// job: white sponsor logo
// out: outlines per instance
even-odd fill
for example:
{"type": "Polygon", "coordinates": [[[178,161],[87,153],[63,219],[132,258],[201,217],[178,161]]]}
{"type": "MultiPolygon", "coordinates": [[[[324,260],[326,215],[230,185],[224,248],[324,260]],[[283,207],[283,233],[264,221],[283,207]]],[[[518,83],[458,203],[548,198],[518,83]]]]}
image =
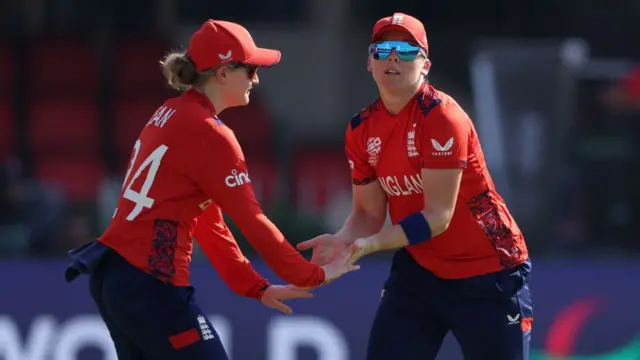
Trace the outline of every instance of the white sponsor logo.
{"type": "Polygon", "coordinates": [[[230,49],[225,56],[225,54],[218,54],[219,58],[224,62],[225,61],[231,60],[232,55],[232,51],[230,49]]]}
{"type": "Polygon", "coordinates": [[[419,152],[417,150],[415,142],[415,136],[416,132],[415,130],[416,124],[413,124],[414,129],[413,129],[408,132],[407,139],[407,148],[408,156],[410,157],[414,157],[419,156],[419,152]]]}
{"type": "Polygon", "coordinates": [[[367,141],[367,148],[366,150],[369,155],[369,159],[368,161],[370,165],[375,166],[377,165],[379,158],[379,154],[381,150],[381,147],[382,143],[380,138],[378,137],[374,137],[376,138],[369,138],[367,141]]]}
{"type": "Polygon", "coordinates": [[[421,175],[416,174],[415,175],[393,176],[382,176],[378,178],[385,192],[390,196],[405,196],[413,194],[422,194],[423,192],[421,175]]]}
{"type": "Polygon", "coordinates": [[[402,25],[403,23],[403,15],[394,15],[392,19],[392,24],[395,25],[402,25]]]}
{"type": "Polygon", "coordinates": [[[213,333],[210,328],[205,317],[201,315],[197,317],[197,321],[198,321],[203,340],[209,340],[214,339],[214,337],[213,333]]]}
{"type": "Polygon", "coordinates": [[[520,314],[516,314],[516,315],[512,317],[513,316],[507,315],[507,319],[508,319],[510,325],[517,324],[520,322],[520,314]]]}
{"type": "Polygon", "coordinates": [[[247,172],[239,172],[235,169],[231,171],[231,175],[226,177],[225,180],[225,184],[229,187],[234,187],[246,184],[247,183],[251,183],[249,176],[247,172]]]}
{"type": "Polygon", "coordinates": [[[449,156],[453,154],[453,153],[454,152],[450,151],[452,147],[454,142],[454,138],[452,137],[443,145],[442,145],[436,140],[432,138],[431,141],[432,145],[436,151],[433,152],[432,155],[437,156],[449,156]]]}

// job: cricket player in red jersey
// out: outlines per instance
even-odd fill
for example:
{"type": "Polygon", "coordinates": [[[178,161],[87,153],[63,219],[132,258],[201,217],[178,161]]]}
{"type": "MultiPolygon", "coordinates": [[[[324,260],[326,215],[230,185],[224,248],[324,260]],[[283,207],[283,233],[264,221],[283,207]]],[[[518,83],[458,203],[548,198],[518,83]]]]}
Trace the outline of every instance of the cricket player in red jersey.
{"type": "Polygon", "coordinates": [[[430,85],[426,79],[431,66],[425,29],[419,20],[406,14],[398,13],[378,21],[375,25],[369,51],[368,68],[379,88],[380,98],[354,116],[346,132],[346,151],[353,177],[353,211],[340,232],[320,236],[299,245],[299,249],[314,249],[312,261],[321,264],[328,263],[338,253],[353,251],[351,262],[373,252],[397,249],[370,335],[367,360],[434,360],[446,335],[450,330],[461,346],[466,360],[512,360],[528,358],[531,325],[533,317],[529,283],[530,264],[524,238],[495,187],[487,168],[476,130],[469,117],[453,98],[430,85]],[[393,226],[383,229],[387,206],[393,226]]]}
{"type": "Polygon", "coordinates": [[[169,54],[161,64],[170,85],[185,92],[181,96],[167,100],[151,117],[134,145],[120,198],[110,226],[98,240],[71,251],[74,262],[67,270],[68,282],[82,273],[90,274],[90,291],[109,330],[120,360],[228,359],[218,335],[195,302],[189,276],[193,244],[192,238],[196,239],[224,281],[239,295],[259,299],[267,306],[291,313],[282,300],[312,296],[307,292],[296,287],[316,287],[358,267],[346,264],[348,256],[324,266],[308,263],[263,213],[255,197],[245,159],[233,132],[217,116],[227,107],[248,105],[251,88],[258,84],[257,69],[277,64],[281,56],[279,51],[257,47],[246,29],[235,23],[209,20],[192,37],[187,51],[169,54]],[[223,219],[222,210],[228,214],[277,275],[294,286],[274,286],[255,271],[241,252],[223,219]]]}

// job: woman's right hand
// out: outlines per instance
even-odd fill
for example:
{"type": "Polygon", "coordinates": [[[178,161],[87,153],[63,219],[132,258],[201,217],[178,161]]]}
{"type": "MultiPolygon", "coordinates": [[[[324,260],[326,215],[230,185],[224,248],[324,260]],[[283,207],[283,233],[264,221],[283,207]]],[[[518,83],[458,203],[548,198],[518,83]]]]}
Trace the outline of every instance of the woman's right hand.
{"type": "Polygon", "coordinates": [[[265,291],[260,301],[266,306],[277,310],[287,315],[293,314],[293,310],[288,306],[283,303],[283,301],[298,298],[309,298],[314,297],[312,293],[306,290],[289,285],[270,285],[265,291]]]}
{"type": "Polygon", "coordinates": [[[343,246],[339,253],[335,257],[331,262],[321,267],[324,271],[325,275],[325,279],[323,285],[328,283],[349,272],[354,271],[360,269],[360,265],[356,265],[350,260],[354,252],[354,246],[343,246]]]}
{"type": "Polygon", "coordinates": [[[297,245],[297,249],[301,251],[312,249],[312,253],[311,262],[321,266],[327,265],[332,262],[348,247],[345,240],[333,234],[323,234],[312,239],[302,242],[297,245]]]}

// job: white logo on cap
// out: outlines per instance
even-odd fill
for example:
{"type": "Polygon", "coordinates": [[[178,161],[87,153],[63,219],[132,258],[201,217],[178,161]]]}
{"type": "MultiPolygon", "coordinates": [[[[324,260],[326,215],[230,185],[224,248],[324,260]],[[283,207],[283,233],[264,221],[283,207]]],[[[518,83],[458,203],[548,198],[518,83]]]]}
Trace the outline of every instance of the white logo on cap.
{"type": "Polygon", "coordinates": [[[402,25],[403,21],[403,15],[394,15],[392,19],[392,24],[395,25],[402,25]]]}
{"type": "Polygon", "coordinates": [[[226,61],[231,59],[232,55],[232,51],[230,50],[229,50],[226,55],[222,54],[218,54],[219,58],[223,61],[226,61]]]}

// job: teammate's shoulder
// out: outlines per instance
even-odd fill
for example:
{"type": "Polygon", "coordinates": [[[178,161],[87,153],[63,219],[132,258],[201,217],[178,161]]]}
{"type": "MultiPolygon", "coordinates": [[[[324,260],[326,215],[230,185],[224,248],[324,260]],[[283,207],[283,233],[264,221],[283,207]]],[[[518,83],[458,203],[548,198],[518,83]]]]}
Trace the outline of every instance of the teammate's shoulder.
{"type": "Polygon", "coordinates": [[[352,116],[349,127],[352,131],[359,127],[362,124],[368,120],[373,116],[380,110],[381,106],[381,100],[377,99],[362,109],[352,116]]]}

